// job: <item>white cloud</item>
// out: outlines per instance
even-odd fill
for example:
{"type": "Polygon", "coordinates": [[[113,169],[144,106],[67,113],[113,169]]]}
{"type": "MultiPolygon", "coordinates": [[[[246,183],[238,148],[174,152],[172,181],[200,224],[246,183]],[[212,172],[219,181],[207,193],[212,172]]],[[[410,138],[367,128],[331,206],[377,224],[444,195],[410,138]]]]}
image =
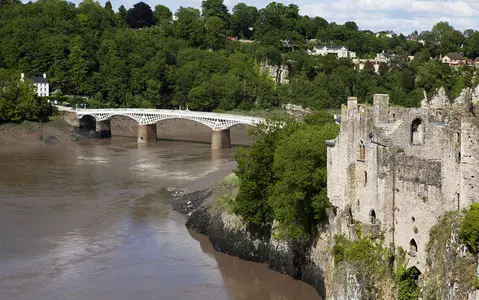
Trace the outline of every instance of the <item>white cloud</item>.
{"type": "MultiPolygon", "coordinates": [[[[355,21],[361,29],[367,29],[375,31],[384,30],[392,30],[397,33],[407,34],[415,30],[430,30],[434,24],[440,21],[447,21],[457,29],[462,31],[469,28],[479,29],[479,0],[224,0],[230,11],[237,4],[241,2],[261,8],[274,1],[285,4],[293,3],[299,6],[301,14],[324,17],[329,22],[343,23],[347,21],[355,21]]],[[[152,8],[158,4],[167,5],[174,13],[180,6],[201,8],[201,0],[110,0],[115,8],[123,4],[128,8],[140,1],[148,3],[152,8]]],[[[107,0],[100,0],[101,4],[107,0]]],[[[73,0],[77,2],[82,0],[73,0]]]]}
{"type": "Polygon", "coordinates": [[[361,29],[369,29],[374,31],[381,30],[392,30],[396,32],[408,33],[414,30],[422,31],[431,29],[433,25],[440,21],[447,21],[457,29],[462,30],[469,28],[477,28],[479,24],[479,1],[455,1],[431,0],[425,1],[411,0],[340,0],[332,2],[329,0],[322,3],[313,3],[301,5],[301,13],[311,16],[320,16],[329,21],[334,21],[340,23],[347,21],[355,21],[361,29]]]}

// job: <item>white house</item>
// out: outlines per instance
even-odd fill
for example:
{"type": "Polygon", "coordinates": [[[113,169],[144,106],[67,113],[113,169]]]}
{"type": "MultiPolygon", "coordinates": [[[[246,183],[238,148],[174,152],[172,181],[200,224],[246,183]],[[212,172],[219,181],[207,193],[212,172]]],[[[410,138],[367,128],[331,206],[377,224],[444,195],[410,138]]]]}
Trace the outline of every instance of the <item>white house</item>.
{"type": "Polygon", "coordinates": [[[317,45],[312,48],[307,50],[307,51],[309,55],[320,55],[325,56],[331,54],[335,55],[339,58],[351,58],[351,59],[356,57],[356,53],[348,50],[349,49],[343,46],[325,46],[317,45]]]}
{"type": "Polygon", "coordinates": [[[391,59],[395,56],[393,53],[389,52],[382,51],[381,53],[378,53],[377,52],[375,61],[379,62],[378,63],[382,62],[386,63],[390,63],[391,59]]]}
{"type": "MultiPolygon", "coordinates": [[[[36,92],[38,96],[43,97],[47,97],[50,95],[49,90],[49,83],[47,79],[46,75],[44,72],[43,77],[33,77],[29,78],[33,81],[33,83],[36,88],[36,92]]],[[[24,81],[24,73],[21,73],[21,80],[24,81]]]]}

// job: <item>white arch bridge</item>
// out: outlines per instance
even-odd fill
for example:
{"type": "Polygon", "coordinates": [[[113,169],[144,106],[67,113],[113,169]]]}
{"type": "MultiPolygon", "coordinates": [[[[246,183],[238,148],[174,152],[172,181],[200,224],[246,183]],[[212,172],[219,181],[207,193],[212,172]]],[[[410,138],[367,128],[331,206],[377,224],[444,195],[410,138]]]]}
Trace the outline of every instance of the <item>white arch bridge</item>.
{"type": "Polygon", "coordinates": [[[114,116],[126,116],[138,122],[138,143],[148,143],[157,139],[156,124],[159,121],[171,119],[186,119],[200,123],[212,129],[212,149],[216,149],[230,147],[230,127],[237,125],[255,125],[265,120],[261,118],[230,114],[181,110],[148,109],[129,109],[71,109],[70,111],[75,112],[79,120],[80,127],[87,122],[89,118],[85,118],[87,115],[96,120],[95,129],[104,136],[111,136],[110,119],[114,116]]]}

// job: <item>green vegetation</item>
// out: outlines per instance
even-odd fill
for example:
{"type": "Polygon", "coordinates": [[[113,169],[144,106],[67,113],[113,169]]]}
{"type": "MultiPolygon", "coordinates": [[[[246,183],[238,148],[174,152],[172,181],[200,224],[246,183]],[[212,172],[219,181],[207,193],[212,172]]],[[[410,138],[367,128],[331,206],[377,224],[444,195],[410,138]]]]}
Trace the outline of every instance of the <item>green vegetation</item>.
{"type": "Polygon", "coordinates": [[[222,193],[223,195],[216,198],[214,207],[219,210],[226,211],[230,213],[234,213],[235,203],[235,199],[238,192],[239,187],[241,183],[240,179],[233,173],[225,177],[221,183],[219,184],[219,188],[222,189],[222,193]]]}
{"type": "Polygon", "coordinates": [[[474,253],[478,253],[479,233],[479,204],[475,203],[470,206],[470,208],[465,213],[464,219],[460,228],[459,235],[462,240],[474,253]]]}
{"type": "Polygon", "coordinates": [[[472,282],[472,285],[474,289],[478,290],[479,288],[479,277],[476,276],[472,282]]]}
{"type": "Polygon", "coordinates": [[[409,261],[406,257],[406,253],[403,249],[399,249],[398,253],[397,266],[395,274],[395,281],[397,286],[398,294],[397,300],[414,300],[418,299],[421,295],[418,284],[418,279],[421,272],[415,267],[408,268],[409,261]]]}
{"type": "Polygon", "coordinates": [[[396,282],[398,289],[398,300],[415,300],[419,299],[421,295],[418,284],[418,280],[420,273],[418,269],[412,266],[411,268],[403,270],[402,272],[398,273],[396,278],[396,282]]]}
{"type": "MultiPolygon", "coordinates": [[[[8,82],[3,86],[0,84],[0,122],[28,120],[31,121],[46,120],[48,116],[52,115],[53,111],[52,106],[48,104],[46,100],[40,98],[35,95],[28,81],[23,82],[18,78],[8,82]]],[[[2,78],[8,78],[9,74],[0,70],[0,83],[2,78]]]]}
{"type": "Polygon", "coordinates": [[[280,117],[268,118],[265,123],[252,128],[251,133],[254,137],[254,142],[249,149],[241,148],[237,150],[236,159],[238,163],[236,174],[241,180],[240,188],[235,200],[235,213],[243,217],[245,221],[257,224],[272,224],[273,220],[277,220],[277,226],[274,231],[277,237],[281,239],[298,239],[307,237],[318,223],[325,221],[326,217],[326,210],[330,205],[326,195],[326,149],[325,140],[334,138],[338,132],[338,126],[334,124],[330,114],[328,118],[324,113],[316,113],[309,117],[307,123],[300,123],[288,118],[280,117]]]}
{"type": "MultiPolygon", "coordinates": [[[[448,293],[452,283],[454,283],[455,297],[462,299],[466,299],[476,277],[477,259],[475,254],[465,251],[461,243],[465,243],[464,238],[458,239],[457,237],[462,236],[461,231],[465,224],[465,220],[464,216],[467,212],[452,211],[447,213],[440,218],[438,223],[432,228],[429,234],[429,242],[427,246],[427,250],[428,256],[426,262],[428,267],[428,271],[421,280],[424,282],[423,295],[422,299],[437,299],[448,293]]],[[[477,206],[473,209],[477,212],[477,206]]],[[[466,228],[470,226],[466,225],[466,228]]]]}
{"type": "MultiPolygon", "coordinates": [[[[3,1],[0,10],[0,72],[7,70],[14,76],[6,80],[0,77],[0,85],[18,79],[21,71],[29,76],[47,73],[52,91],[60,89],[64,95],[86,96],[71,99],[71,104],[87,102],[87,107],[130,107],[189,108],[193,110],[270,109],[286,103],[298,104],[315,109],[337,109],[350,96],[355,96],[363,103],[371,103],[374,93],[390,93],[392,105],[416,106],[424,93],[433,94],[439,86],[444,86],[449,95],[455,96],[465,87],[473,85],[474,71],[466,67],[455,70],[433,59],[452,51],[463,52],[471,58],[479,55],[479,33],[471,30],[462,34],[445,22],[438,23],[430,30],[417,35],[425,44],[408,40],[401,34],[389,37],[362,30],[352,21],[342,25],[327,22],[323,17],[300,16],[298,6],[273,2],[261,9],[238,2],[230,13],[222,0],[203,0],[201,8],[181,7],[173,14],[166,6],[160,4],[153,8],[141,1],[128,9],[121,5],[116,13],[108,0],[103,8],[97,1],[85,0],[77,5],[63,0],[43,0],[23,4],[19,1],[3,1]],[[361,57],[372,57],[383,51],[396,53],[389,65],[382,63],[378,75],[370,63],[360,72],[349,59],[308,55],[306,51],[315,44],[344,45],[361,57]],[[289,85],[276,82],[268,73],[280,66],[289,70],[289,85]],[[408,55],[416,58],[408,64],[408,55]]],[[[40,114],[33,100],[18,100],[0,89],[3,99],[2,106],[12,106],[10,102],[28,103],[31,109],[12,113],[4,113],[3,119],[35,119],[40,114]]]]}
{"type": "Polygon", "coordinates": [[[377,295],[384,295],[388,294],[388,290],[393,284],[393,272],[394,254],[393,250],[383,246],[383,239],[370,236],[363,236],[360,224],[357,225],[357,240],[350,240],[341,235],[334,236],[334,244],[333,249],[334,261],[337,269],[341,271],[341,265],[346,263],[352,267],[360,282],[364,283],[366,291],[370,294],[374,293],[377,295]]]}

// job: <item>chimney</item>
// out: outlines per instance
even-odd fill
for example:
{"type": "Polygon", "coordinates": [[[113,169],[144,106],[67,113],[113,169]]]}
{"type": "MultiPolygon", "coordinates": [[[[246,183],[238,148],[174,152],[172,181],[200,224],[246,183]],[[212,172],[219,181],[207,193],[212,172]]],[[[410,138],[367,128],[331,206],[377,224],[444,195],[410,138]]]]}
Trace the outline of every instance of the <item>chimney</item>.
{"type": "Polygon", "coordinates": [[[24,73],[21,73],[21,81],[24,81],[24,73]]]}
{"type": "Polygon", "coordinates": [[[47,76],[46,78],[46,73],[43,73],[43,78],[45,78],[46,80],[47,76]]]}

